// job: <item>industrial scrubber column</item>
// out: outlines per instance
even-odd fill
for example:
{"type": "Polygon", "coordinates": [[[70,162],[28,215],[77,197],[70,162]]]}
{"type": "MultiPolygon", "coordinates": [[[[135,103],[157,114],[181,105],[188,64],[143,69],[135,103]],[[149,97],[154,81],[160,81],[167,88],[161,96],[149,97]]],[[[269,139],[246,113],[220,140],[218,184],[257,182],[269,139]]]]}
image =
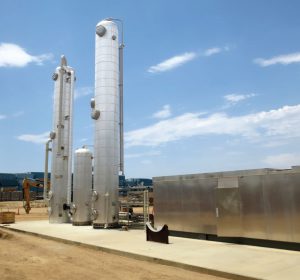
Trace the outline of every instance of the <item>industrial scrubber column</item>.
{"type": "Polygon", "coordinates": [[[56,70],[52,77],[55,82],[54,97],[53,125],[53,129],[49,137],[52,139],[52,155],[51,178],[51,189],[49,193],[49,223],[64,223],[69,222],[68,212],[69,212],[68,208],[70,204],[71,192],[72,158],[72,122],[73,118],[72,114],[73,108],[73,97],[75,78],[75,74],[73,69],[67,65],[66,57],[62,56],[61,59],[61,64],[56,70]]]}
{"type": "Polygon", "coordinates": [[[96,28],[95,73],[95,97],[91,100],[92,113],[92,117],[95,121],[94,146],[94,189],[92,197],[92,215],[94,228],[108,228],[118,226],[118,214],[119,210],[118,199],[118,179],[119,173],[120,153],[119,98],[119,63],[118,28],[116,23],[111,20],[103,20],[97,24],[96,28]]]}

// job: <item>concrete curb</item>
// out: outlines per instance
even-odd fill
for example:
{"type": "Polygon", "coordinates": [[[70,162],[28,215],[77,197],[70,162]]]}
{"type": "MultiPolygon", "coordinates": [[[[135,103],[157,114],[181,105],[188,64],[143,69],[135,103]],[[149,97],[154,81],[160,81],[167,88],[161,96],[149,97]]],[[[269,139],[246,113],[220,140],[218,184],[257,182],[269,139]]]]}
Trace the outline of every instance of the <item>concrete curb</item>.
{"type": "Polygon", "coordinates": [[[100,251],[134,259],[143,261],[147,261],[153,263],[170,266],[187,270],[201,273],[214,276],[221,277],[234,280],[257,280],[261,279],[248,276],[237,274],[201,267],[168,260],[132,253],[108,248],[95,245],[87,244],[81,242],[63,239],[63,238],[54,237],[42,234],[31,232],[0,225],[0,228],[6,229],[12,231],[39,237],[45,239],[56,241],[66,244],[75,245],[82,247],[100,251]]]}

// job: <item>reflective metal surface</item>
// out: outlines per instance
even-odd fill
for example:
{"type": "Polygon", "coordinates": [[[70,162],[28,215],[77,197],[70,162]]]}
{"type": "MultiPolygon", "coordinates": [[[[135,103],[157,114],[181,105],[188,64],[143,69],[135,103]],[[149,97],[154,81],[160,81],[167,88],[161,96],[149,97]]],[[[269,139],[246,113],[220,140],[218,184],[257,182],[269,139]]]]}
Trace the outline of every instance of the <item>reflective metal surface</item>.
{"type": "Polygon", "coordinates": [[[300,169],[298,169],[298,173],[292,174],[289,177],[289,183],[288,181],[290,191],[292,192],[292,196],[293,198],[290,206],[292,210],[291,218],[292,230],[292,238],[294,242],[300,242],[300,169]]]}
{"type": "Polygon", "coordinates": [[[241,224],[242,219],[241,218],[241,204],[239,188],[232,188],[226,187],[228,188],[218,188],[216,193],[217,197],[217,235],[220,236],[237,237],[241,236],[242,231],[241,224]]]}
{"type": "Polygon", "coordinates": [[[293,197],[291,187],[289,183],[289,178],[287,174],[274,174],[264,176],[263,187],[264,203],[264,207],[266,219],[267,229],[267,239],[273,240],[292,241],[291,219],[291,215],[293,210],[291,206],[293,202],[293,197]]]}
{"type": "Polygon", "coordinates": [[[153,178],[154,188],[155,218],[156,223],[161,224],[167,223],[171,230],[191,232],[206,232],[210,234],[216,234],[215,199],[214,193],[217,186],[217,179],[206,178],[201,175],[174,176],[170,177],[164,177],[164,179],[157,178],[153,178]]]}
{"type": "Polygon", "coordinates": [[[94,191],[97,192],[97,198],[93,203],[93,210],[94,216],[93,227],[109,227],[118,223],[118,178],[120,150],[119,119],[119,59],[118,30],[117,25],[113,21],[103,20],[97,26],[96,40],[95,89],[94,108],[92,108],[94,112],[100,111],[99,117],[95,119],[94,158],[94,191]],[[104,29],[106,32],[99,32],[104,29]]]}
{"type": "Polygon", "coordinates": [[[266,217],[264,211],[264,207],[263,182],[263,178],[262,174],[257,176],[251,176],[239,177],[240,194],[242,202],[242,211],[243,215],[242,222],[242,227],[243,237],[263,239],[267,239],[267,230],[266,217]]]}
{"type": "Polygon", "coordinates": [[[160,177],[153,178],[154,188],[154,199],[155,219],[156,225],[167,224],[170,230],[195,233],[212,234],[227,237],[240,237],[292,242],[300,242],[300,168],[294,168],[285,170],[265,169],[200,174],[176,176],[160,177]]]}
{"type": "Polygon", "coordinates": [[[72,219],[73,225],[83,225],[91,223],[91,205],[92,183],[92,154],[87,148],[82,148],[75,151],[74,168],[73,196],[73,202],[71,210],[72,214],[72,219]]]}
{"type": "Polygon", "coordinates": [[[257,238],[261,239],[287,241],[288,242],[300,242],[300,210],[299,206],[300,198],[300,173],[296,171],[287,171],[283,172],[273,173],[260,176],[251,176],[238,179],[242,198],[243,230],[243,237],[257,238]]]}
{"type": "Polygon", "coordinates": [[[63,205],[70,203],[70,197],[72,166],[72,117],[73,98],[75,78],[75,74],[73,69],[67,65],[65,57],[63,55],[61,61],[61,66],[57,68],[53,76],[55,82],[54,97],[53,128],[51,133],[52,143],[52,155],[51,178],[51,189],[49,205],[49,221],[55,223],[63,223],[69,221],[68,213],[63,209],[63,205]]]}

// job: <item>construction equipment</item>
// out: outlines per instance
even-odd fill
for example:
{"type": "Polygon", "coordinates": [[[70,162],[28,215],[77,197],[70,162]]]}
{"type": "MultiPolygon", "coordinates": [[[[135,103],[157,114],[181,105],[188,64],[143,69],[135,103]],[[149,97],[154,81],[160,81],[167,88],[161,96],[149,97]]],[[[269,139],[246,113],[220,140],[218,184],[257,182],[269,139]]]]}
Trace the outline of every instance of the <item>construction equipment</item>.
{"type": "MultiPolygon", "coordinates": [[[[44,187],[44,183],[43,179],[35,179],[27,178],[25,177],[22,183],[22,184],[24,195],[25,204],[23,206],[25,210],[25,211],[28,215],[31,209],[30,202],[30,187],[38,187],[42,188],[44,187]]],[[[48,184],[47,188],[49,189],[50,183],[48,180],[48,184]]]]}

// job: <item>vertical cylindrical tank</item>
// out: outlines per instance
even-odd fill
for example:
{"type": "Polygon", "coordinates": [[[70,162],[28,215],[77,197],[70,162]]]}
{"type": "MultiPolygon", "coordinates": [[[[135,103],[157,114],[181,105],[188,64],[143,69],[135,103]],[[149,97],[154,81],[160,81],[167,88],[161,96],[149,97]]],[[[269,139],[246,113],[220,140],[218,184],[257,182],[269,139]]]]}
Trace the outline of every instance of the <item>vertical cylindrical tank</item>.
{"type": "Polygon", "coordinates": [[[54,96],[53,125],[53,129],[49,136],[52,140],[52,155],[51,178],[51,190],[49,193],[49,221],[53,223],[63,223],[69,221],[67,206],[70,204],[72,168],[72,115],[73,99],[75,76],[74,70],[71,67],[67,66],[67,62],[64,56],[61,57],[61,65],[57,67],[52,79],[55,81],[54,96]]]}
{"type": "Polygon", "coordinates": [[[94,176],[93,207],[92,211],[94,228],[108,227],[112,227],[118,224],[118,214],[119,210],[118,203],[118,181],[120,149],[119,122],[119,57],[118,34],[118,28],[116,23],[110,20],[103,20],[97,24],[96,29],[95,72],[95,96],[91,103],[92,111],[92,117],[95,121],[94,146],[94,176]]]}
{"type": "Polygon", "coordinates": [[[74,160],[73,193],[73,203],[71,209],[72,217],[72,221],[73,225],[87,225],[91,224],[91,204],[92,182],[92,153],[86,148],[76,149],[74,160]]]}

